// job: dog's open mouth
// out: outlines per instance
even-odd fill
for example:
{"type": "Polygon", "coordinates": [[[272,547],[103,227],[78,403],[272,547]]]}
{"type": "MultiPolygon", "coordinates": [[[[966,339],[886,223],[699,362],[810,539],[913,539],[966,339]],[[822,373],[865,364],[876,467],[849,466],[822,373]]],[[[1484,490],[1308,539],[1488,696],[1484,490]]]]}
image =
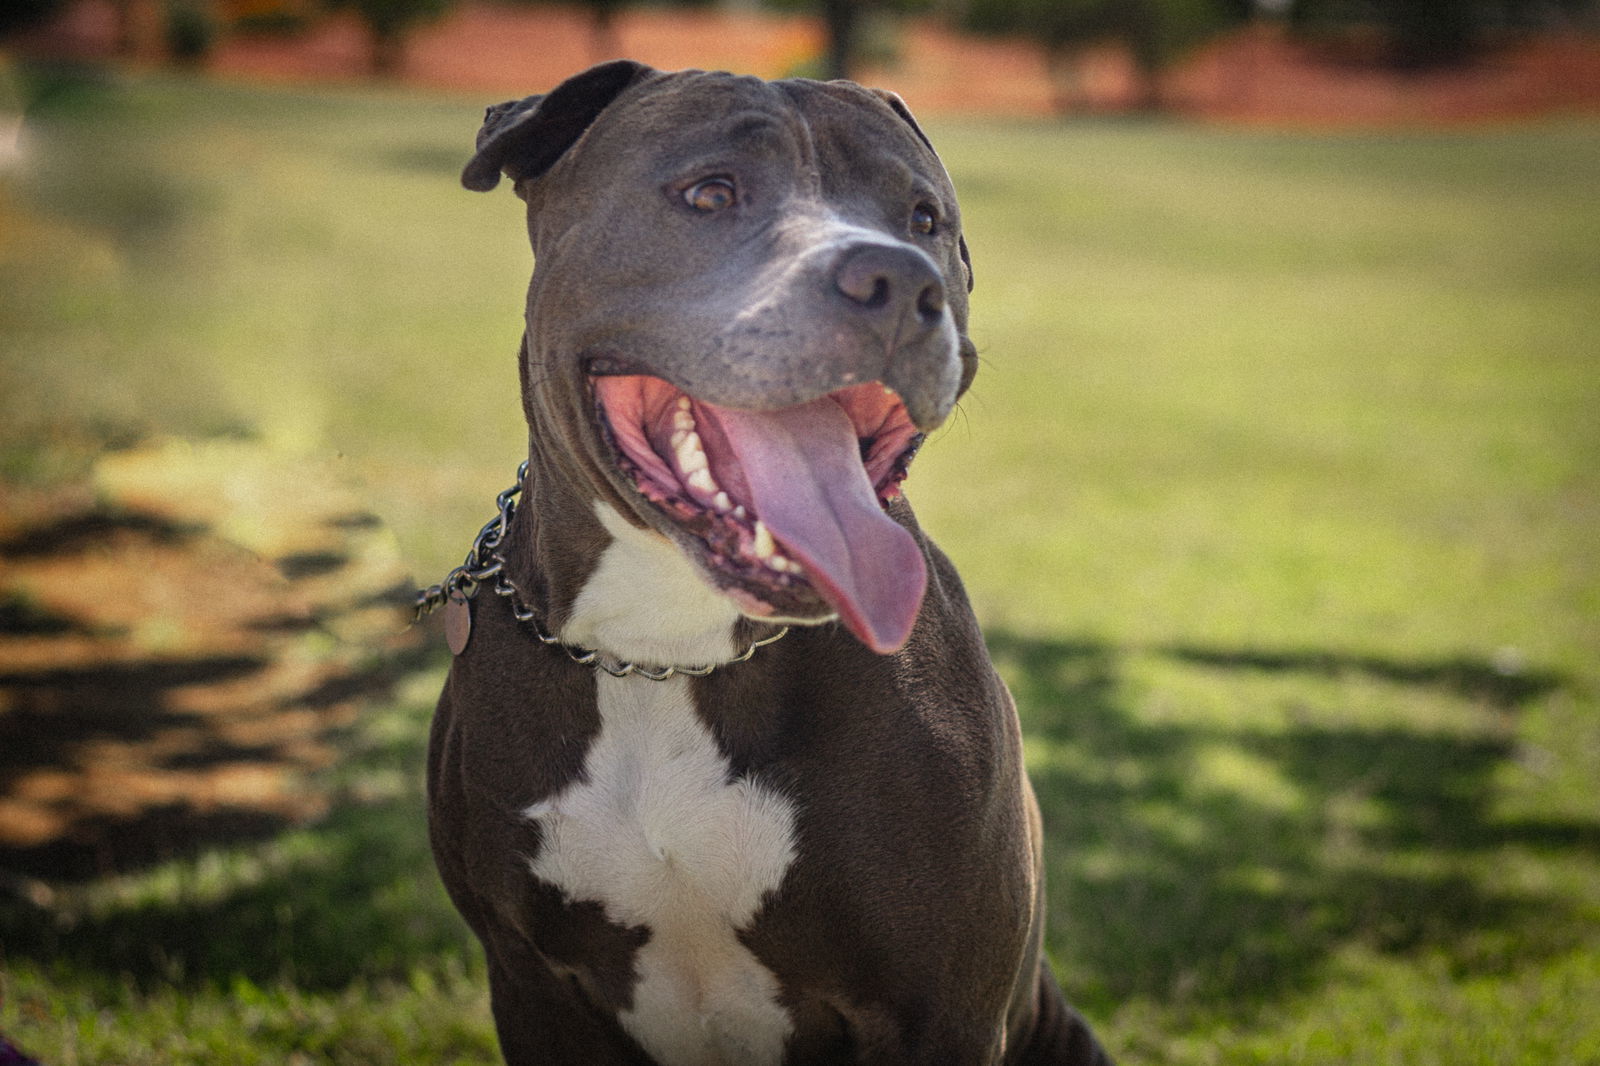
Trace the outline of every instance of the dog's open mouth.
{"type": "Polygon", "coordinates": [[[662,379],[640,373],[590,377],[600,425],[618,466],[641,494],[687,536],[677,539],[698,551],[704,568],[747,614],[808,619],[834,612],[865,644],[882,654],[899,648],[910,634],[927,582],[922,552],[912,535],[884,512],[884,505],[896,496],[921,437],[895,393],[877,383],[851,386],[802,405],[761,412],[721,407],[694,398],[662,379]]]}

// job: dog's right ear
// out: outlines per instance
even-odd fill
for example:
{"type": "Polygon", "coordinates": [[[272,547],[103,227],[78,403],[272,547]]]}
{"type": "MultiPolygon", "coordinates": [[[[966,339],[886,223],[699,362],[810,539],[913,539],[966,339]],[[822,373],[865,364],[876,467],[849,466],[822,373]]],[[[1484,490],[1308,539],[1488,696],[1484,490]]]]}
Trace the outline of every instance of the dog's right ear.
{"type": "Polygon", "coordinates": [[[497,186],[502,171],[515,182],[542,174],[575,142],[609,104],[628,87],[655,70],[632,60],[617,60],[595,66],[561,83],[549,93],[490,106],[476,140],[476,152],[464,169],[461,182],[472,191],[489,191],[497,186]]]}

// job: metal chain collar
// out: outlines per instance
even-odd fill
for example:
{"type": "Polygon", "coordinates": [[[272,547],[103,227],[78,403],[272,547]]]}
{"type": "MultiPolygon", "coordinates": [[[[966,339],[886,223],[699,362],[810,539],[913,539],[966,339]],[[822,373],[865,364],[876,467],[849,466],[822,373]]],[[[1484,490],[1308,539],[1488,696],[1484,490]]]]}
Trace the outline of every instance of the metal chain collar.
{"type": "Polygon", "coordinates": [[[627,661],[609,662],[595,650],[572,646],[545,632],[534,611],[527,606],[521,592],[505,572],[505,561],[500,552],[500,546],[516,512],[516,500],[527,472],[527,460],[519,464],[516,483],[496,496],[497,514],[480,529],[463,563],[450,571],[442,581],[417,593],[413,621],[417,621],[443,606],[455,596],[468,601],[475,596],[480,585],[493,578],[493,593],[507,600],[515,618],[530,627],[541,644],[559,646],[574,663],[599,668],[614,677],[638,676],[653,681],[663,681],[675,676],[704,677],[720,667],[749,660],[758,648],[771,644],[787,635],[789,629],[786,625],[768,637],[752,642],[741,655],[725,662],[704,665],[651,667],[627,661]]]}

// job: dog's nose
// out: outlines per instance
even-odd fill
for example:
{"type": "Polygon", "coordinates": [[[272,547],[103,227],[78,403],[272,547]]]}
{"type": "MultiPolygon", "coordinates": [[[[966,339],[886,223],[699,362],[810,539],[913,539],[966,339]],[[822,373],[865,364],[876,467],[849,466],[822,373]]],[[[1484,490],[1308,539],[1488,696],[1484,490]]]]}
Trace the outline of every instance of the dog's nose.
{"type": "Polygon", "coordinates": [[[946,306],[943,278],[934,262],[917,248],[880,244],[860,244],[846,251],[835,266],[834,284],[837,291],[860,310],[868,313],[880,329],[888,331],[884,340],[903,343],[942,324],[946,306]]]}

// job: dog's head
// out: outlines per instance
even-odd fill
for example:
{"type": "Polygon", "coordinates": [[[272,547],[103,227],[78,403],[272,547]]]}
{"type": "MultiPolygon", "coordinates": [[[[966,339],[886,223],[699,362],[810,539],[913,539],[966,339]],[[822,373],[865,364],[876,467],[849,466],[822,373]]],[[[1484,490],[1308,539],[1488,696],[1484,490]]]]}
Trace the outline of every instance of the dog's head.
{"type": "Polygon", "coordinates": [[[845,82],[779,81],[693,71],[666,73],[623,60],[581,73],[547,94],[491,107],[462,180],[468,189],[488,190],[507,174],[526,203],[536,265],[529,291],[523,373],[525,405],[531,422],[551,408],[582,411],[573,451],[614,505],[677,543],[752,618],[808,621],[837,615],[874,650],[892,651],[909,635],[927,581],[921,548],[894,518],[901,480],[924,433],[941,423],[971,380],[977,357],[965,331],[971,274],[953,187],[931,145],[898,97],[845,82]]]}

